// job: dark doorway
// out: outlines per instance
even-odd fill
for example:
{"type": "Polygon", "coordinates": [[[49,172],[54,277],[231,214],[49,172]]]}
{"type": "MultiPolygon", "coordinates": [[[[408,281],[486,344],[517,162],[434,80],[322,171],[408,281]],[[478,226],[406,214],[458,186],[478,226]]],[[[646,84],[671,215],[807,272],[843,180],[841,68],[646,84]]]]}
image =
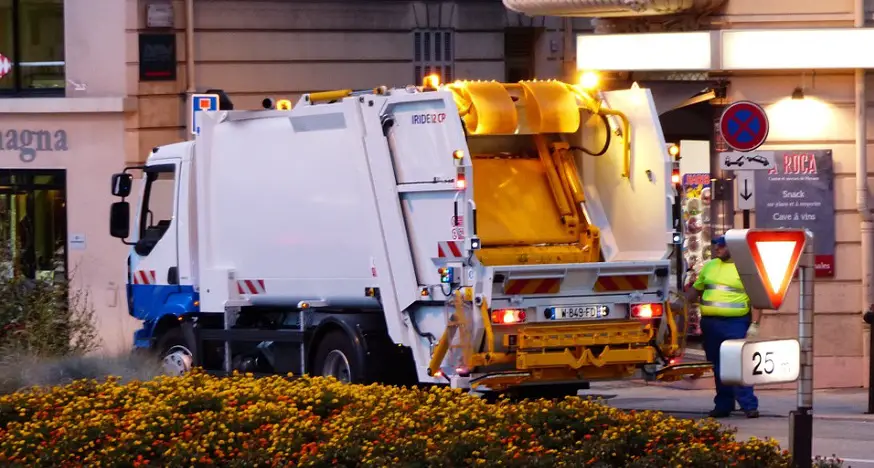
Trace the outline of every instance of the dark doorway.
{"type": "MultiPolygon", "coordinates": [[[[679,268],[678,287],[682,289],[691,286],[701,268],[711,257],[710,240],[713,236],[711,227],[715,218],[713,196],[715,188],[712,184],[712,164],[711,171],[703,177],[709,188],[701,189],[702,177],[691,175],[688,179],[684,176],[674,208],[675,225],[683,233],[682,256],[683,261],[679,268]]],[[[660,115],[660,121],[665,139],[669,145],[674,144],[679,146],[681,141],[705,141],[710,143],[707,154],[694,154],[684,155],[681,150],[679,157],[707,158],[707,164],[713,161],[715,135],[714,120],[716,111],[710,99],[670,110],[660,115]]],[[[700,312],[698,306],[692,305],[689,310],[687,332],[692,350],[698,348],[697,343],[700,339],[700,312]]],[[[673,165],[679,171],[679,162],[673,165]]]]}
{"type": "Polygon", "coordinates": [[[0,169],[0,244],[3,275],[12,273],[31,279],[44,279],[52,281],[67,280],[67,221],[66,198],[66,170],[34,170],[0,169]]]}
{"type": "Polygon", "coordinates": [[[714,141],[714,123],[715,110],[710,100],[672,110],[660,115],[660,121],[665,139],[669,143],[677,143],[681,140],[699,140],[714,141]]]}

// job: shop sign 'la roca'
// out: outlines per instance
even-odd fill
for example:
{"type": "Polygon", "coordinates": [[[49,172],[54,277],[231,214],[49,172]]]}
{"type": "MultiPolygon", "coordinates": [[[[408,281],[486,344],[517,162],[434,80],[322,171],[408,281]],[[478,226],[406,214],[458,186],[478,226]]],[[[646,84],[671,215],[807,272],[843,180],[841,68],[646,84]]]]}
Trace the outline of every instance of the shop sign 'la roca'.
{"type": "Polygon", "coordinates": [[[22,162],[29,163],[36,159],[38,152],[45,152],[60,151],[65,152],[69,150],[67,132],[62,129],[52,131],[46,130],[31,130],[27,129],[23,130],[10,129],[8,130],[0,130],[0,152],[17,152],[22,162]]]}

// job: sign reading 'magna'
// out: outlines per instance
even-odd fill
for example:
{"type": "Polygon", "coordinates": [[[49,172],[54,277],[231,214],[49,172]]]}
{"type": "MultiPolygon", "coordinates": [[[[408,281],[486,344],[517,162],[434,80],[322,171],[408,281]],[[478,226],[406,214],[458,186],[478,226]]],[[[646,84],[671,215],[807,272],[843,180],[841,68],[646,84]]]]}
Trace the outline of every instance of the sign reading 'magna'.
{"type": "Polygon", "coordinates": [[[24,162],[32,162],[36,157],[38,152],[69,151],[67,131],[61,129],[53,131],[45,130],[12,130],[0,130],[0,152],[17,152],[20,158],[24,162]]]}

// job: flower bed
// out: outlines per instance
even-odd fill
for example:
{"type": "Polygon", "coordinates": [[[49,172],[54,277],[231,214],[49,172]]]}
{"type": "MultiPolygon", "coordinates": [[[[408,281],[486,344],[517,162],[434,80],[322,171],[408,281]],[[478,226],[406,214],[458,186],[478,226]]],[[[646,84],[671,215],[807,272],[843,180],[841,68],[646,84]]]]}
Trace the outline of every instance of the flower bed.
{"type": "Polygon", "coordinates": [[[789,465],[788,455],[771,440],[738,441],[714,420],[681,420],[651,412],[624,412],[576,397],[555,401],[500,402],[493,404],[448,388],[406,389],[393,387],[345,385],[329,379],[305,378],[290,380],[279,377],[256,379],[242,375],[221,379],[197,372],[181,378],[160,377],[151,381],[120,384],[116,378],[102,383],[84,380],[65,386],[0,396],[0,466],[17,466],[265,466],[519,466],[714,467],[719,466],[780,467],[789,465]]]}

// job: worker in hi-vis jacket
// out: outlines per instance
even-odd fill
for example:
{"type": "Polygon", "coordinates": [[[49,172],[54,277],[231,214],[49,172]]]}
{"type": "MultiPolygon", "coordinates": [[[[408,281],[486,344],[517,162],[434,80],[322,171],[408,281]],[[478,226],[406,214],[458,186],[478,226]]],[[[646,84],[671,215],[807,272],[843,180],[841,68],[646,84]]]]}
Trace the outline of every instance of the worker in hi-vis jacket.
{"type": "Polygon", "coordinates": [[[751,386],[729,386],[722,383],[719,376],[720,362],[720,346],[726,340],[752,338],[758,334],[761,311],[757,309],[751,309],[749,297],[746,293],[735,264],[726,246],[725,237],[713,238],[714,258],[703,266],[696,280],[685,294],[689,303],[700,303],[703,345],[707,359],[712,363],[716,387],[715,408],[708,414],[712,417],[717,418],[729,417],[735,407],[735,400],[748,418],[758,418],[758,400],[751,386]]]}

